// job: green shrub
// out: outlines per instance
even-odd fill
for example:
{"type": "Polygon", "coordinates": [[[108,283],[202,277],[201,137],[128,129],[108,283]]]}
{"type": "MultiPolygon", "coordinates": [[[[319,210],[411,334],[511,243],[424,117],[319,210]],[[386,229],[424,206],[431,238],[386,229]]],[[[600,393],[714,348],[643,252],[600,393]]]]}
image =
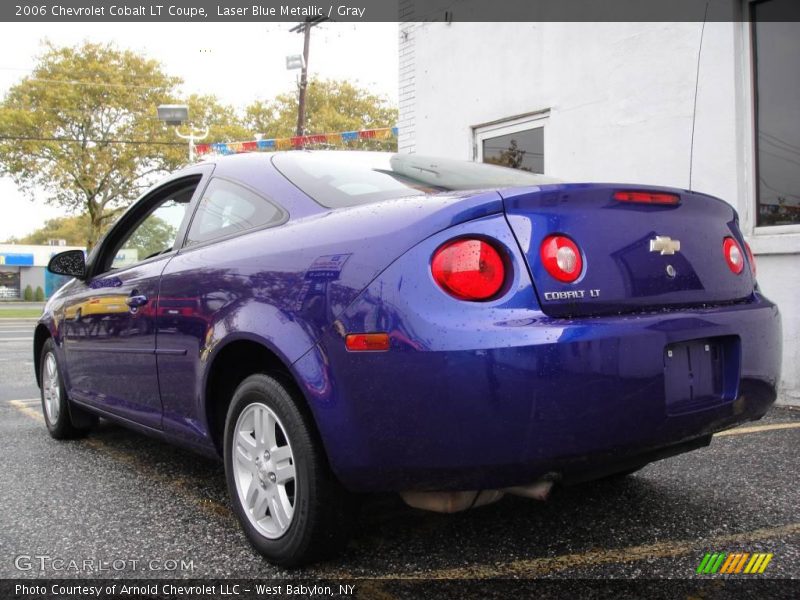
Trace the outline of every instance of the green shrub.
{"type": "Polygon", "coordinates": [[[45,300],[44,292],[41,286],[37,286],[34,296],[35,301],[40,302],[45,300]]]}
{"type": "Polygon", "coordinates": [[[31,285],[27,285],[24,290],[23,297],[24,300],[29,302],[34,300],[33,299],[34,295],[32,286],[31,285]]]}

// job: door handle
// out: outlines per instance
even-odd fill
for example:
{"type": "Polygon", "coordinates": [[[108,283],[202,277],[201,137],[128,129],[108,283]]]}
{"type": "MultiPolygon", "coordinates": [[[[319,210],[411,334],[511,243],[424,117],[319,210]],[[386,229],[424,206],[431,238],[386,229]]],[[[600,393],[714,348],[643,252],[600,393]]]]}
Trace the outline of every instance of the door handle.
{"type": "Polygon", "coordinates": [[[144,295],[133,295],[128,297],[125,301],[128,306],[132,308],[137,308],[146,305],[148,302],[148,298],[144,295]]]}

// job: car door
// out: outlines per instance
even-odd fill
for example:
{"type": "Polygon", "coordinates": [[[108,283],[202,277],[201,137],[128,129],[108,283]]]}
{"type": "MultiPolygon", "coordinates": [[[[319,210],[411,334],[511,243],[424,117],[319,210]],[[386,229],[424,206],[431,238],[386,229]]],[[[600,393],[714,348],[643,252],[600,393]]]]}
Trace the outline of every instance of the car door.
{"type": "Polygon", "coordinates": [[[87,280],[77,283],[64,306],[64,344],[67,367],[67,384],[71,397],[107,412],[155,429],[161,429],[162,409],[156,363],[156,322],[160,276],[180,246],[191,213],[189,209],[194,195],[201,187],[209,166],[170,180],[149,193],[119,220],[89,259],[87,280]]]}
{"type": "Polygon", "coordinates": [[[279,226],[288,220],[288,212],[272,200],[265,198],[253,189],[231,180],[213,176],[200,197],[182,249],[164,270],[161,281],[158,317],[157,359],[164,411],[164,430],[190,441],[203,443],[204,415],[199,413],[201,386],[200,366],[210,349],[207,345],[208,335],[217,320],[236,306],[249,300],[254,285],[261,285],[250,276],[253,269],[258,270],[258,263],[242,265],[237,258],[237,237],[255,230],[279,226]]]}

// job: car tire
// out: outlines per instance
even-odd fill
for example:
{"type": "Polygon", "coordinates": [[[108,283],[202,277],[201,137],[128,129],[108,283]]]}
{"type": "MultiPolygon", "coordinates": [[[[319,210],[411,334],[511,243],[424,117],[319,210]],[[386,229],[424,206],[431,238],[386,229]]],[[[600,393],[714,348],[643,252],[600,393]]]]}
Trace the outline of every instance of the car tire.
{"type": "Polygon", "coordinates": [[[227,483],[233,509],[249,541],[257,551],[272,562],[285,567],[295,567],[335,555],[346,546],[355,503],[332,473],[310,417],[301,410],[299,395],[288,380],[263,374],[255,374],[245,379],[236,389],[227,413],[224,441],[224,458],[227,483]]]}
{"type": "Polygon", "coordinates": [[[48,431],[53,438],[60,440],[81,438],[86,435],[98,420],[96,416],[74,405],[69,399],[64,385],[55,350],[56,346],[52,339],[48,339],[43,346],[40,358],[40,391],[43,414],[48,431]]]}

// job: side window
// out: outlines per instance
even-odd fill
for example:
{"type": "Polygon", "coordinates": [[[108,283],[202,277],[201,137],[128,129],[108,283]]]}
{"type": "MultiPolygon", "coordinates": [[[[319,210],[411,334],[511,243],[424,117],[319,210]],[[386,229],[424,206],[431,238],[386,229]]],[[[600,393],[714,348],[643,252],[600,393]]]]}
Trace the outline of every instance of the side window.
{"type": "Polygon", "coordinates": [[[193,245],[251,229],[279,223],[283,220],[284,214],[280,208],[263,198],[243,187],[223,179],[212,179],[205,191],[194,217],[187,236],[187,245],[193,245]]]}
{"type": "Polygon", "coordinates": [[[123,234],[117,242],[104,251],[102,271],[126,267],[174,249],[177,235],[188,208],[194,191],[199,179],[189,184],[175,189],[157,199],[138,223],[123,234]]]}

